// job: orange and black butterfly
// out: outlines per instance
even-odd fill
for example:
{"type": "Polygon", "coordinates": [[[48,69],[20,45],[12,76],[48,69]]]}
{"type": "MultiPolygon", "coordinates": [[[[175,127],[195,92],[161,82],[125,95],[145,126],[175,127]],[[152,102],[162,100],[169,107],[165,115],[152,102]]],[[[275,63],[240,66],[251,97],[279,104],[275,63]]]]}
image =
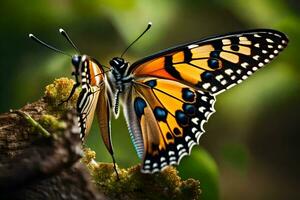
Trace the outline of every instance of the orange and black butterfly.
{"type": "MultiPolygon", "coordinates": [[[[265,29],[257,29],[210,37],[164,50],[135,62],[131,65],[121,57],[115,57],[110,62],[110,69],[105,71],[102,65],[95,60],[85,55],[79,56],[73,56],[72,61],[75,68],[75,75],[81,77],[81,81],[76,78],[77,86],[81,84],[83,89],[78,100],[77,109],[82,120],[80,124],[83,135],[88,131],[95,111],[97,112],[102,137],[109,152],[113,154],[110,132],[110,117],[112,112],[117,117],[119,113],[119,100],[121,100],[130,135],[138,155],[142,160],[141,172],[152,173],[163,170],[166,166],[179,164],[182,157],[190,154],[193,146],[199,143],[199,139],[204,132],[203,125],[215,111],[214,109],[215,97],[220,93],[243,81],[274,58],[287,46],[288,40],[285,34],[275,30],[265,29]]],[[[150,23],[147,28],[138,39],[151,27],[150,23]]]]}

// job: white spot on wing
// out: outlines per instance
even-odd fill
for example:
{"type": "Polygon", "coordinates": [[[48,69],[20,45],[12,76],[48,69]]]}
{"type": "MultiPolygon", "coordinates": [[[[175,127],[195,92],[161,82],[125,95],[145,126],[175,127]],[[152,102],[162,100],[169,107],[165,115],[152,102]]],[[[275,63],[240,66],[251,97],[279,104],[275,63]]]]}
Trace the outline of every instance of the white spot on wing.
{"type": "Polygon", "coordinates": [[[208,89],[210,87],[210,83],[204,83],[203,86],[204,89],[208,89]]]}
{"type": "Polygon", "coordinates": [[[206,108],[202,106],[201,107],[200,106],[198,110],[202,113],[203,113],[206,108]]]}
{"type": "Polygon", "coordinates": [[[194,119],[193,117],[191,121],[195,124],[198,125],[199,123],[199,118],[195,117],[194,119]]]}
{"type": "Polygon", "coordinates": [[[230,76],[233,72],[233,70],[231,69],[227,69],[226,68],[225,73],[230,76]]]}
{"type": "Polygon", "coordinates": [[[244,68],[245,68],[250,65],[246,62],[245,62],[240,65],[244,68]]]}
{"type": "Polygon", "coordinates": [[[187,47],[190,49],[200,46],[199,45],[193,44],[192,44],[187,47]]]}
{"type": "Polygon", "coordinates": [[[227,81],[225,79],[221,81],[222,86],[223,85],[226,85],[227,81]]]}
{"type": "Polygon", "coordinates": [[[256,60],[258,60],[260,56],[258,55],[256,55],[252,57],[256,60]]]}

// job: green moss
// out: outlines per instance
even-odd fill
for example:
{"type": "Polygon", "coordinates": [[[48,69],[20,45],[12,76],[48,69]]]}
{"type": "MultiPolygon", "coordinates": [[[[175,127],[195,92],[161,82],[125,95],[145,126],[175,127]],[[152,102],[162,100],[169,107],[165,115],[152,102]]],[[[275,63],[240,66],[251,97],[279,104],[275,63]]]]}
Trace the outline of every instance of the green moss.
{"type": "Polygon", "coordinates": [[[79,90],[76,90],[76,91],[69,101],[61,105],[60,105],[63,101],[67,99],[70,94],[70,93],[75,82],[71,79],[66,78],[62,77],[64,78],[55,79],[53,83],[46,86],[45,91],[44,98],[45,100],[48,104],[50,106],[56,110],[68,110],[75,107],[79,94],[79,90]]]}
{"type": "Polygon", "coordinates": [[[190,179],[183,181],[178,175],[177,170],[173,167],[168,167],[162,173],[148,174],[141,174],[139,165],[126,169],[118,169],[120,180],[117,180],[117,178],[113,168],[113,164],[109,163],[98,163],[94,161],[96,154],[89,149],[85,149],[85,156],[82,160],[88,167],[97,187],[107,195],[113,199],[184,199],[199,199],[200,193],[200,184],[198,180],[190,179]]]}
{"type": "Polygon", "coordinates": [[[63,121],[58,120],[58,118],[52,115],[48,114],[44,114],[38,121],[40,125],[44,127],[46,129],[51,132],[57,132],[57,131],[65,129],[67,125],[65,125],[67,124],[63,121]]]}

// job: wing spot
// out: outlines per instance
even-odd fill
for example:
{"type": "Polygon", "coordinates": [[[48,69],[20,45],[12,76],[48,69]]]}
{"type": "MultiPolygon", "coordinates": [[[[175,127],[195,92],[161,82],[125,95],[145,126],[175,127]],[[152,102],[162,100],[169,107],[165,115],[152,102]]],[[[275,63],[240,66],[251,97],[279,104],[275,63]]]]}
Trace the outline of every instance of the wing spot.
{"type": "Polygon", "coordinates": [[[266,50],[262,50],[262,53],[265,54],[268,52],[266,50]]]}
{"type": "Polygon", "coordinates": [[[192,131],[193,134],[198,131],[198,129],[194,127],[193,126],[192,131]]]}
{"type": "Polygon", "coordinates": [[[248,76],[252,75],[252,72],[251,71],[247,71],[247,75],[250,75],[248,76]]]}
{"type": "Polygon", "coordinates": [[[273,40],[272,40],[268,38],[266,38],[266,41],[270,43],[274,43],[273,40]]]}
{"type": "Polygon", "coordinates": [[[208,89],[211,85],[210,83],[204,83],[203,86],[204,89],[208,89]]]}
{"type": "Polygon", "coordinates": [[[216,78],[219,82],[222,78],[223,80],[223,75],[219,74],[221,75],[217,75],[216,78]]]}
{"type": "Polygon", "coordinates": [[[193,117],[191,121],[195,124],[198,125],[199,123],[199,118],[195,117],[194,119],[193,117]]]}
{"type": "Polygon", "coordinates": [[[208,99],[208,97],[207,96],[201,96],[201,100],[205,101],[206,103],[208,99]]]}
{"type": "Polygon", "coordinates": [[[199,46],[200,45],[192,44],[187,47],[190,49],[192,49],[199,46]]]}
{"type": "Polygon", "coordinates": [[[257,67],[253,67],[252,70],[255,71],[259,69],[257,67]]]}
{"type": "Polygon", "coordinates": [[[214,85],[211,89],[212,92],[216,92],[217,91],[217,87],[215,86],[214,85]]]}
{"type": "Polygon", "coordinates": [[[258,43],[257,42],[254,46],[258,48],[260,47],[260,44],[258,43]]]}
{"type": "Polygon", "coordinates": [[[252,57],[256,60],[258,60],[260,56],[258,55],[256,55],[252,57]]]}
{"type": "Polygon", "coordinates": [[[241,74],[242,71],[239,69],[235,72],[237,72],[237,74],[241,74]]]}
{"type": "Polygon", "coordinates": [[[267,47],[271,49],[272,47],[273,49],[273,45],[268,45],[267,47]]]}
{"type": "Polygon", "coordinates": [[[233,72],[233,70],[231,69],[227,69],[226,68],[225,73],[230,76],[233,72]]]}
{"type": "Polygon", "coordinates": [[[278,54],[280,52],[278,50],[274,50],[274,54],[278,54]]]}
{"type": "Polygon", "coordinates": [[[164,163],[161,163],[161,168],[162,168],[168,164],[166,162],[162,162],[164,163]]]}
{"type": "Polygon", "coordinates": [[[175,152],[174,151],[170,151],[168,152],[169,156],[175,155],[175,152]]]}
{"type": "Polygon", "coordinates": [[[203,106],[201,106],[201,108],[200,106],[198,110],[202,113],[205,112],[203,111],[207,109],[203,106]]]}
{"type": "Polygon", "coordinates": [[[144,168],[145,169],[150,169],[150,166],[149,165],[145,165],[144,168]]]}
{"type": "Polygon", "coordinates": [[[246,67],[250,65],[246,62],[245,62],[240,65],[244,68],[248,68],[246,67]]]}
{"type": "MultiPolygon", "coordinates": [[[[169,160],[171,161],[175,161],[176,159],[176,157],[172,156],[172,158],[171,156],[169,160]]],[[[171,163],[170,162],[170,164],[171,164],[171,163]]]]}
{"type": "Polygon", "coordinates": [[[176,161],[172,161],[171,160],[170,165],[176,165],[177,164],[176,161]]]}
{"type": "Polygon", "coordinates": [[[254,34],[254,37],[260,38],[261,36],[257,34],[254,34]]]}
{"type": "Polygon", "coordinates": [[[248,78],[248,76],[244,75],[242,77],[243,81],[244,80],[248,78]]]}
{"type": "Polygon", "coordinates": [[[260,62],[258,65],[260,67],[264,66],[264,64],[260,62]]]}
{"type": "Polygon", "coordinates": [[[279,50],[280,49],[283,49],[283,46],[282,45],[278,45],[279,50]]]}
{"type": "Polygon", "coordinates": [[[273,59],[274,57],[273,53],[272,55],[271,53],[269,56],[270,59],[273,59]]]}
{"type": "Polygon", "coordinates": [[[181,149],[183,150],[180,150],[178,154],[180,155],[178,156],[180,156],[185,153],[186,153],[186,149],[181,149]]]}
{"type": "Polygon", "coordinates": [[[185,141],[188,142],[191,138],[191,137],[187,135],[185,138],[185,141]]]}
{"type": "Polygon", "coordinates": [[[242,80],[240,78],[237,82],[238,84],[242,82],[242,80]]]}
{"type": "Polygon", "coordinates": [[[231,75],[231,80],[235,80],[236,78],[236,76],[234,74],[232,77],[231,75]]]}
{"type": "Polygon", "coordinates": [[[176,148],[178,149],[176,150],[179,150],[183,148],[183,145],[182,144],[178,144],[176,148]]]}
{"type": "Polygon", "coordinates": [[[265,59],[264,61],[265,63],[269,63],[271,61],[269,59],[265,59]]]}
{"type": "Polygon", "coordinates": [[[223,85],[226,85],[227,83],[227,81],[225,79],[221,81],[222,86],[223,85]]]}
{"type": "Polygon", "coordinates": [[[230,39],[223,39],[222,41],[223,45],[230,45],[231,43],[230,39]]]}

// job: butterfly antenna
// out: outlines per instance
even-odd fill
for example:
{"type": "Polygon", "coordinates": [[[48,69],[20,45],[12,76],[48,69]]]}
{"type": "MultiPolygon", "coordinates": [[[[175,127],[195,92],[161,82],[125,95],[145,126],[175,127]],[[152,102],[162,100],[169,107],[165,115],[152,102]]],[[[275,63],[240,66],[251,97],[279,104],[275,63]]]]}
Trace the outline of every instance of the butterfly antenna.
{"type": "Polygon", "coordinates": [[[72,57],[71,55],[67,53],[52,46],[46,43],[39,39],[35,36],[33,34],[29,34],[29,38],[33,39],[34,41],[52,50],[62,54],[66,55],[70,57],[72,57]]]}
{"type": "Polygon", "coordinates": [[[79,54],[80,54],[80,52],[78,48],[77,47],[70,38],[69,36],[64,29],[60,28],[59,30],[60,34],[62,34],[66,39],[79,54]]]}
{"type": "Polygon", "coordinates": [[[146,29],[144,30],[142,34],[131,43],[124,51],[121,55],[121,59],[122,58],[124,54],[128,51],[128,49],[140,39],[151,27],[152,26],[152,22],[149,22],[146,29]]]}

